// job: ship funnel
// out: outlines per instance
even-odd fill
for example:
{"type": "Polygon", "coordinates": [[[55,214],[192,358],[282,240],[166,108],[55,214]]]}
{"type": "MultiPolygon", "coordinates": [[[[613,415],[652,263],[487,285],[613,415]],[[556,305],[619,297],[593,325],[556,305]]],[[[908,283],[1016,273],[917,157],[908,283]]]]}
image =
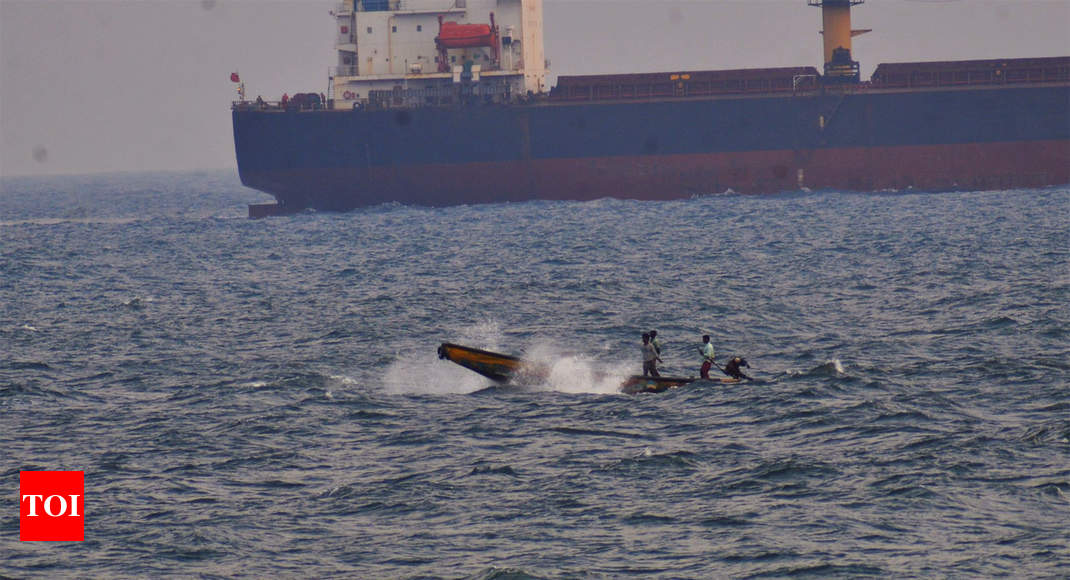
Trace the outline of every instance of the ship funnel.
{"type": "Polygon", "coordinates": [[[871,31],[867,30],[851,30],[851,6],[862,4],[865,0],[808,0],[808,5],[822,8],[824,48],[824,69],[826,82],[860,82],[859,63],[852,58],[852,37],[871,31]]]}

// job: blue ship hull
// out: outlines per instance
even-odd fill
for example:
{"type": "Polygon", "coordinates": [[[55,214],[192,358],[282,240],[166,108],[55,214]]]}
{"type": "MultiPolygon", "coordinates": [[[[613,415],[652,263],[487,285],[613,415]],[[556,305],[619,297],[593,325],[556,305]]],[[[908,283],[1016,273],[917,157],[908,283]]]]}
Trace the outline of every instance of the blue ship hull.
{"type": "Polygon", "coordinates": [[[339,211],[387,202],[435,206],[540,199],[586,200],[607,197],[661,200],[724,192],[771,193],[807,188],[869,191],[912,188],[934,190],[1033,187],[1070,183],[1070,84],[1048,83],[1016,87],[848,90],[838,94],[731,96],[631,101],[562,102],[504,105],[373,110],[263,110],[236,106],[233,121],[238,167],[243,184],[275,196],[282,212],[310,208],[339,211]]]}

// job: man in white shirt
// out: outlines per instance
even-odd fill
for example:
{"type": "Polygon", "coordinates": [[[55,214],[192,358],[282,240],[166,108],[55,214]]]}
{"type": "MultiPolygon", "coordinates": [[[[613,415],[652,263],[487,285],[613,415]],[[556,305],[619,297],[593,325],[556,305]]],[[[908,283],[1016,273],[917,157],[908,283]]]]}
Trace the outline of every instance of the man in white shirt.
{"type": "Polygon", "coordinates": [[[703,362],[700,371],[700,378],[710,380],[709,371],[714,362],[715,352],[709,335],[702,335],[703,346],[698,349],[703,358],[703,362]]]}
{"type": "Polygon", "coordinates": [[[643,368],[643,375],[657,377],[660,375],[657,369],[657,363],[661,360],[658,356],[656,351],[653,345],[650,341],[650,335],[647,333],[642,333],[642,340],[643,368]]]}

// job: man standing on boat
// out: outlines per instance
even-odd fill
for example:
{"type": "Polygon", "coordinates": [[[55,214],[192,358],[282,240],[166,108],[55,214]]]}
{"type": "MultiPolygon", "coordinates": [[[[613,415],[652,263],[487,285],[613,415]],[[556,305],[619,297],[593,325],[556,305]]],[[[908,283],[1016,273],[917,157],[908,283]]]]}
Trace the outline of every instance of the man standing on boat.
{"type": "Polygon", "coordinates": [[[700,371],[700,375],[702,379],[710,380],[709,373],[711,367],[714,363],[715,352],[709,335],[702,335],[703,346],[698,349],[704,359],[700,371]]]}
{"type": "Polygon", "coordinates": [[[657,331],[652,329],[649,333],[650,339],[650,343],[652,344],[655,351],[659,358],[662,350],[662,344],[657,338],[657,331]]]}
{"type": "Polygon", "coordinates": [[[657,369],[657,362],[661,361],[654,346],[651,342],[650,334],[643,332],[642,337],[643,369],[643,375],[657,377],[660,375],[657,369]]]}

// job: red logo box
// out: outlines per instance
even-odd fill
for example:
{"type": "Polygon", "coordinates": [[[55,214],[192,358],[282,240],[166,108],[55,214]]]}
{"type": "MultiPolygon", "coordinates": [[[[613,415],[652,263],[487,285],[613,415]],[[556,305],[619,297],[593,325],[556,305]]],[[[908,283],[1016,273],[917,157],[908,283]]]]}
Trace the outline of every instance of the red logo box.
{"type": "Polygon", "coordinates": [[[84,471],[20,471],[20,541],[84,541],[84,471]]]}

